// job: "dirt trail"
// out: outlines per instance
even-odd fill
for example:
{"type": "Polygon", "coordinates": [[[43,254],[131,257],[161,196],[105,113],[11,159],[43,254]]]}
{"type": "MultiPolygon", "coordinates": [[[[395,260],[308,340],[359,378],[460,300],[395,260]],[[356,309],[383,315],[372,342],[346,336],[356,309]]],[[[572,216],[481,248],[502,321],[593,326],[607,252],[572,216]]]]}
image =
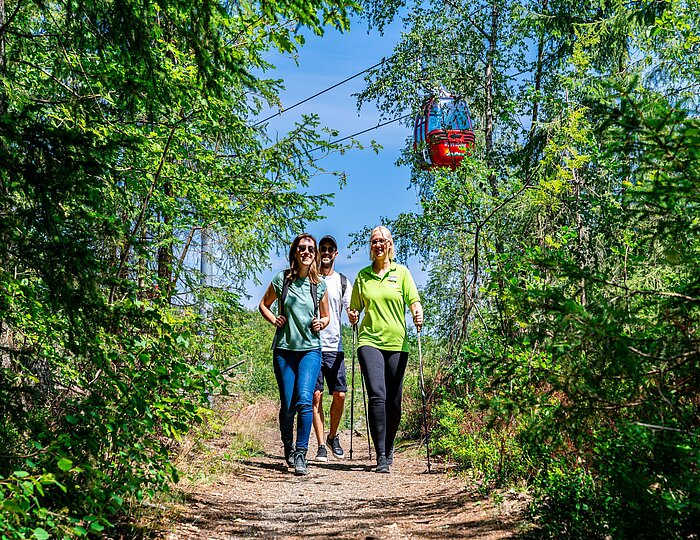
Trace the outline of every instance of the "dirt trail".
{"type": "MultiPolygon", "coordinates": [[[[464,480],[438,472],[426,473],[425,455],[412,450],[398,452],[389,476],[372,472],[373,462],[369,461],[366,437],[354,437],[354,460],[337,460],[330,457],[327,463],[309,462],[309,476],[297,477],[285,467],[276,424],[276,407],[272,402],[253,406],[232,417],[225,427],[220,439],[208,443],[215,456],[226,456],[231,438],[255,431],[255,436],[264,442],[264,455],[245,459],[202,481],[185,483],[179,487],[185,498],[160,538],[170,540],[189,538],[198,539],[279,538],[292,539],[330,537],[340,539],[398,539],[463,538],[491,540],[516,537],[524,503],[520,496],[511,494],[499,506],[470,494],[464,480]]],[[[341,442],[348,452],[349,433],[341,433],[341,442]]],[[[211,453],[206,460],[211,463],[211,453]]]]}

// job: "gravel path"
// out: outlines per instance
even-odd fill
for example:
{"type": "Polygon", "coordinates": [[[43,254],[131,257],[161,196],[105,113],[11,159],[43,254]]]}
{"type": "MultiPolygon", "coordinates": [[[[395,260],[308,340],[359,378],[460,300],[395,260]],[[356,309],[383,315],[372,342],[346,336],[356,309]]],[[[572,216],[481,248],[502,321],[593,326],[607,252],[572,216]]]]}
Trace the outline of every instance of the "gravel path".
{"type": "MultiPolygon", "coordinates": [[[[426,471],[425,455],[413,450],[398,452],[389,476],[372,472],[373,463],[368,458],[366,438],[358,435],[354,439],[354,459],[337,460],[331,457],[327,463],[309,462],[309,476],[297,477],[285,466],[276,423],[276,405],[263,402],[230,417],[219,439],[209,442],[210,451],[206,461],[210,466],[221,458],[220,472],[206,474],[197,482],[188,482],[178,487],[185,499],[160,538],[171,540],[187,538],[198,539],[280,538],[293,539],[329,537],[339,539],[401,539],[462,538],[491,540],[516,537],[525,501],[517,494],[507,494],[499,505],[474,495],[462,479],[440,472],[440,465],[434,466],[431,475],[426,471]],[[254,433],[258,440],[263,440],[264,454],[233,463],[225,459],[231,437],[254,433]]],[[[350,433],[340,433],[341,441],[347,453],[350,433]]],[[[196,475],[198,464],[195,459],[190,465],[190,472],[196,475]]]]}

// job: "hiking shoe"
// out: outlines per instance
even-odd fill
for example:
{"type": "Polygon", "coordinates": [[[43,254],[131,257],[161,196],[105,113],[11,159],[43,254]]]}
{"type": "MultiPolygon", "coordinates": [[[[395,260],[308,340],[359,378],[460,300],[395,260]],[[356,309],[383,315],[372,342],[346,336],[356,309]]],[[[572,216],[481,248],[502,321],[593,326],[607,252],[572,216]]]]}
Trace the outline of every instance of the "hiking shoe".
{"type": "Polygon", "coordinates": [[[325,445],[320,445],[318,448],[317,455],[316,453],[315,461],[322,462],[326,462],[328,459],[328,454],[325,445]]]}
{"type": "Polygon", "coordinates": [[[345,457],[344,451],[340,445],[339,441],[339,437],[337,435],[332,438],[329,435],[327,438],[326,443],[331,449],[332,453],[335,458],[342,459],[345,457]]]}
{"type": "Polygon", "coordinates": [[[284,456],[286,464],[290,468],[294,467],[294,446],[292,442],[284,443],[284,456]]]}
{"type": "Polygon", "coordinates": [[[375,471],[375,472],[380,473],[389,473],[390,471],[389,465],[388,465],[387,461],[387,457],[383,455],[377,457],[377,465],[375,471]]]}
{"type": "Polygon", "coordinates": [[[300,476],[308,474],[307,462],[306,457],[306,450],[297,450],[294,454],[294,474],[300,476]]]}

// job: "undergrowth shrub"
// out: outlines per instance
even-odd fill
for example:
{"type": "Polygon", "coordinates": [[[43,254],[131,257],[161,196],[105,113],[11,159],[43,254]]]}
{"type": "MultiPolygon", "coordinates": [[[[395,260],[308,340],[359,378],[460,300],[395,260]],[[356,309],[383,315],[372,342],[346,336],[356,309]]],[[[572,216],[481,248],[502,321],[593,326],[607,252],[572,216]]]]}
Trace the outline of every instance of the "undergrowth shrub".
{"type": "Polygon", "coordinates": [[[13,437],[0,437],[0,538],[83,536],[110,528],[114,518],[178,480],[178,473],[172,461],[173,445],[194,425],[201,422],[213,390],[221,385],[218,372],[202,365],[192,339],[197,319],[194,314],[128,298],[107,311],[106,326],[95,324],[74,342],[64,329],[71,327],[59,313],[34,324],[40,317],[28,317],[26,301],[12,311],[15,336],[21,336],[25,344],[41,344],[33,353],[41,362],[41,372],[18,356],[11,357],[2,368],[2,402],[0,408],[13,437]],[[109,327],[110,315],[121,322],[120,327],[109,327]],[[36,382],[42,377],[46,379],[43,387],[36,382]]]}
{"type": "Polygon", "coordinates": [[[539,525],[541,535],[552,538],[604,538],[607,526],[604,509],[600,508],[601,500],[597,491],[594,477],[579,465],[562,459],[549,465],[545,473],[538,477],[534,484],[536,496],[530,509],[531,515],[539,525]]]}
{"type": "Polygon", "coordinates": [[[213,319],[213,326],[215,349],[212,355],[212,363],[228,376],[230,392],[273,398],[278,396],[272,358],[272,343],[275,330],[256,310],[243,310],[234,305],[217,307],[213,319]]]}
{"type": "Polygon", "coordinates": [[[665,430],[654,430],[631,422],[620,427],[600,429],[590,432],[589,452],[571,450],[551,455],[540,462],[542,471],[533,484],[535,496],[531,510],[544,535],[553,538],[692,538],[700,534],[700,482],[698,467],[697,435],[665,430]]]}
{"type": "Polygon", "coordinates": [[[700,533],[700,457],[698,453],[697,437],[684,432],[661,429],[656,430],[633,423],[627,423],[617,428],[601,430],[596,436],[593,458],[594,466],[600,480],[600,496],[607,502],[606,507],[611,531],[614,537],[636,538],[648,538],[657,537],[651,533],[665,531],[666,538],[686,538],[700,533]]]}
{"type": "Polygon", "coordinates": [[[458,403],[446,398],[436,406],[433,412],[435,423],[433,438],[435,450],[456,463],[460,469],[467,470],[482,490],[487,490],[517,483],[529,473],[527,457],[517,439],[517,426],[515,422],[496,424],[489,423],[482,412],[474,406],[464,402],[458,403]]]}
{"type": "Polygon", "coordinates": [[[528,417],[521,417],[517,438],[523,457],[533,498],[529,512],[543,536],[551,538],[642,538],[693,538],[700,534],[700,492],[698,437],[696,433],[671,426],[657,426],[634,421],[628,417],[600,416],[574,421],[565,407],[566,398],[545,392],[539,406],[531,410],[528,417]]]}
{"type": "Polygon", "coordinates": [[[23,470],[13,471],[7,478],[0,476],[0,499],[2,510],[0,514],[0,530],[3,538],[30,538],[45,539],[50,537],[49,531],[53,531],[59,535],[85,535],[88,529],[98,532],[102,529],[102,525],[96,521],[92,522],[88,527],[77,526],[71,531],[70,520],[61,515],[57,515],[42,503],[42,499],[55,487],[65,492],[65,487],[57,483],[55,476],[51,473],[39,474],[31,474],[23,470]]]}

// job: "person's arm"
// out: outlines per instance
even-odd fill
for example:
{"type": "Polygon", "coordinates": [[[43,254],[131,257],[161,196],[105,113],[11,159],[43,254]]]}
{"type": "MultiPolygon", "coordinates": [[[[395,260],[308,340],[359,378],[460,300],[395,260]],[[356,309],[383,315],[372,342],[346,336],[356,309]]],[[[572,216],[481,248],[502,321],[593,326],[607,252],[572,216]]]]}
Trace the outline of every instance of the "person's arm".
{"type": "Polygon", "coordinates": [[[263,317],[274,326],[278,328],[282,327],[286,322],[286,317],[282,315],[275,315],[270,309],[272,305],[277,298],[277,295],[274,286],[270,284],[259,304],[259,310],[263,317]]]}
{"type": "Polygon", "coordinates": [[[313,318],[311,327],[314,332],[318,332],[324,328],[329,324],[330,320],[330,315],[328,301],[328,294],[326,289],[319,305],[319,318],[313,318]]]}
{"type": "Polygon", "coordinates": [[[352,326],[356,325],[359,319],[359,315],[362,310],[363,305],[360,293],[360,278],[359,273],[356,279],[352,290],[352,294],[350,304],[348,311],[348,315],[349,321],[352,326]]]}
{"type": "Polygon", "coordinates": [[[420,332],[424,320],[422,307],[418,290],[414,280],[410,271],[406,268],[403,285],[404,291],[404,300],[408,305],[412,315],[414,324],[418,332],[420,332]]]}

